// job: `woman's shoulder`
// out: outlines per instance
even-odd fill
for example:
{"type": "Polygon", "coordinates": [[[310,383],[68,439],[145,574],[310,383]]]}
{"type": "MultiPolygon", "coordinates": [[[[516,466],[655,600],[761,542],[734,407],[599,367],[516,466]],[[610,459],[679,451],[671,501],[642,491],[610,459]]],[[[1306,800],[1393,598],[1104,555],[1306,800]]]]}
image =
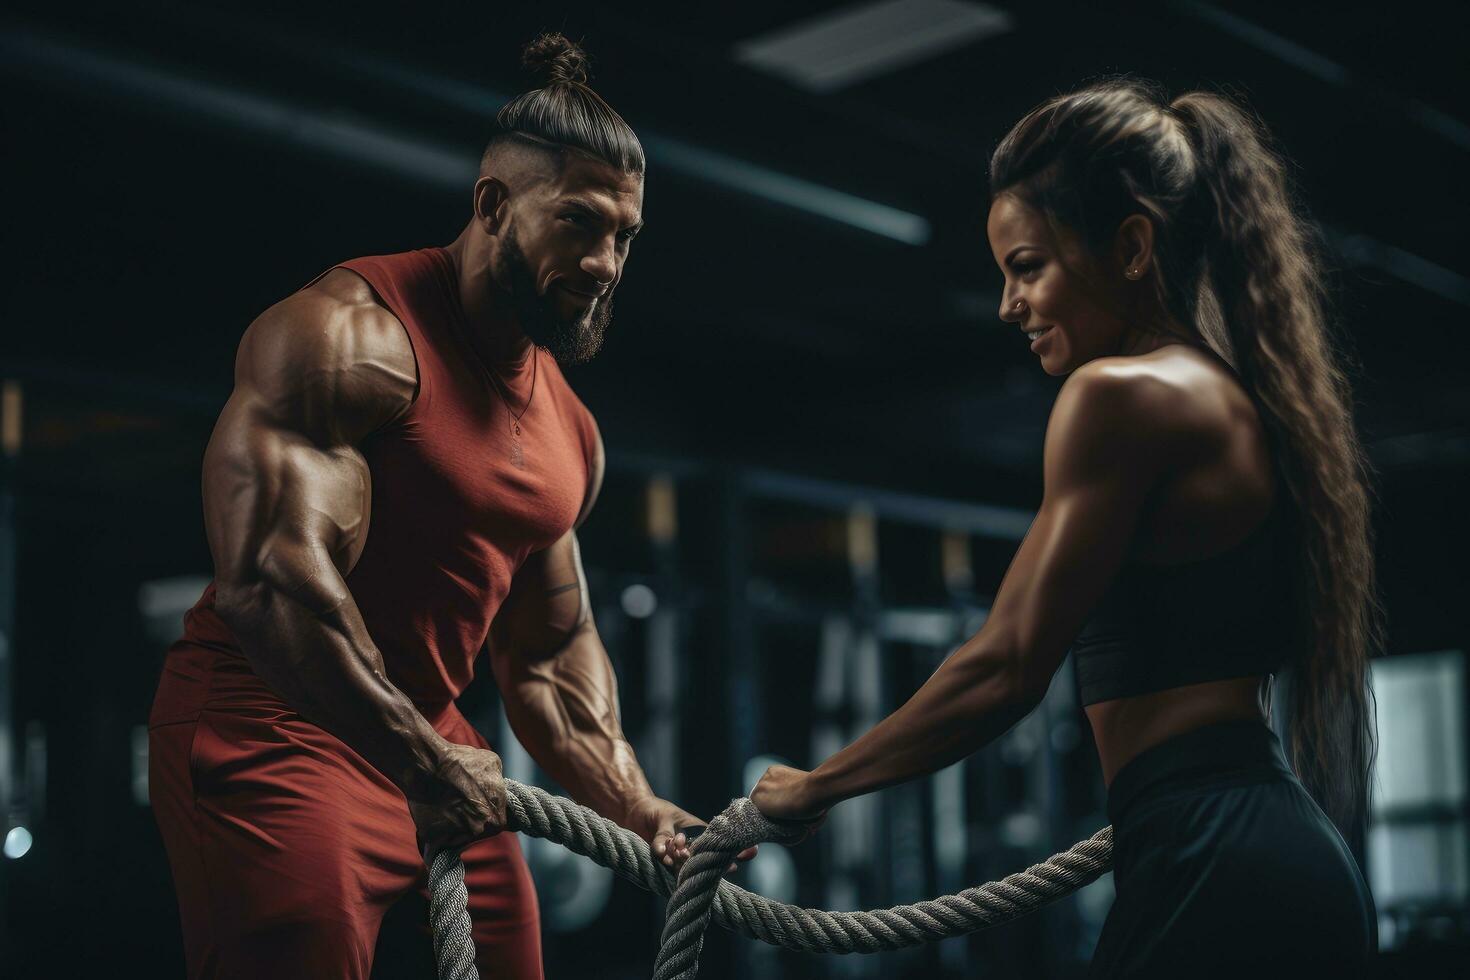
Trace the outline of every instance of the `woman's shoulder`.
{"type": "Polygon", "coordinates": [[[1182,442],[1197,449],[1228,436],[1243,411],[1253,411],[1249,397],[1229,366],[1213,354],[1187,345],[1170,345],[1145,354],[1096,358],[1074,370],[1063,385],[1053,413],[1077,413],[1091,417],[1095,429],[1127,429],[1119,435],[1132,441],[1154,442],[1161,448],[1182,442]]]}

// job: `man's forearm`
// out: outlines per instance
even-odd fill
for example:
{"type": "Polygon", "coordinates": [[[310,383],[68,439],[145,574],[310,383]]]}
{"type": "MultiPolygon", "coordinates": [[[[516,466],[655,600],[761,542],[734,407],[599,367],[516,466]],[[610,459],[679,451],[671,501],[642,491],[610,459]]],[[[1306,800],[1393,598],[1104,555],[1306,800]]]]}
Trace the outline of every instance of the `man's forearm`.
{"type": "Polygon", "coordinates": [[[500,679],[507,715],[519,740],[542,768],[580,802],[612,820],[621,820],[634,803],[654,794],[619,722],[615,674],[600,639],[591,624],[578,630],[555,655],[528,663],[511,651],[502,658],[505,674],[500,679]]]}
{"type": "Polygon", "coordinates": [[[410,798],[425,799],[435,796],[434,769],[444,741],[408,698],[386,676],[382,656],[371,640],[356,605],[348,598],[331,608],[310,609],[302,600],[263,584],[248,590],[235,590],[233,600],[219,609],[257,673],[294,709],[353,748],[410,798]]]}

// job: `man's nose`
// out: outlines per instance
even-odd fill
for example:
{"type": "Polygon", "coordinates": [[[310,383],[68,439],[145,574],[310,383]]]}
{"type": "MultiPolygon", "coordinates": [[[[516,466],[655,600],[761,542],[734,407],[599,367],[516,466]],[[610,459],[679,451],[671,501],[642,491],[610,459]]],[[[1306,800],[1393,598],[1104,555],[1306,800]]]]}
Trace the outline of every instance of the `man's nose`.
{"type": "Polygon", "coordinates": [[[608,284],[612,282],[616,274],[615,252],[611,242],[606,242],[595,251],[584,257],[580,264],[582,271],[593,278],[600,284],[608,284]]]}

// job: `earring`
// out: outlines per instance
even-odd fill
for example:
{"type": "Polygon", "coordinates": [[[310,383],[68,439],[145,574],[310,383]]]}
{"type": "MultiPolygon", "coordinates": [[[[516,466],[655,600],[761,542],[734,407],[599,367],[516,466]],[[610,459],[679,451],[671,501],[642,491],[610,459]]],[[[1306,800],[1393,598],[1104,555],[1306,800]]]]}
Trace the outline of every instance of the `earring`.
{"type": "Polygon", "coordinates": [[[1140,269],[1134,268],[1135,269],[1130,269],[1125,272],[1125,276],[1130,279],[1136,280],[1141,276],[1142,272],[1140,269]]]}

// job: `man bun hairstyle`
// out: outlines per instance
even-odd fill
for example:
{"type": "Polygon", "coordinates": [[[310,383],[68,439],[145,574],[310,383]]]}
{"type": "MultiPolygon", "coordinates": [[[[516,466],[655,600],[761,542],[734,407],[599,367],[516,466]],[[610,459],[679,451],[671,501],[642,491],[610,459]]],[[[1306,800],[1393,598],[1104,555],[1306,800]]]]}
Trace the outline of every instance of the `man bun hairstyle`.
{"type": "Polygon", "coordinates": [[[589,79],[587,55],[579,46],[557,33],[548,33],[527,44],[522,52],[522,65],[536,76],[546,78],[548,83],[575,83],[585,85],[589,79]]]}
{"type": "Polygon", "coordinates": [[[581,47],[558,33],[546,33],[527,44],[523,50],[522,64],[541,81],[541,86],[511,99],[497,114],[495,130],[486,149],[486,158],[497,147],[511,143],[538,147],[559,153],[570,151],[589,156],[628,174],[643,175],[646,165],[643,147],[630,126],[589,85],[588,57],[581,47]]]}

